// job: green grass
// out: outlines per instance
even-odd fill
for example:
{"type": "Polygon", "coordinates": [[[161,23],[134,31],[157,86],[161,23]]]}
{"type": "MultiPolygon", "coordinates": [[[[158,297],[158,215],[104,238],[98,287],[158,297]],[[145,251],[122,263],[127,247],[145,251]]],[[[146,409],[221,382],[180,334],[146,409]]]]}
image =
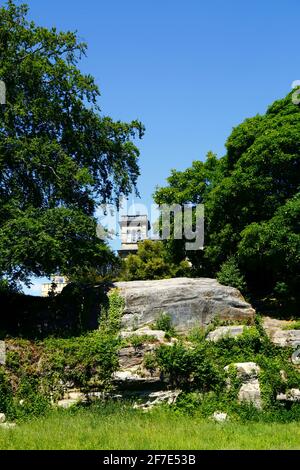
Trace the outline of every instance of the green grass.
{"type": "Polygon", "coordinates": [[[285,424],[248,422],[248,423],[230,422],[219,424],[196,416],[178,415],[170,410],[159,409],[149,413],[144,413],[123,407],[100,406],[72,411],[53,411],[47,416],[20,423],[13,430],[0,430],[0,449],[85,449],[138,450],[142,449],[153,450],[167,449],[176,450],[229,449],[300,449],[300,427],[298,422],[285,424]]]}

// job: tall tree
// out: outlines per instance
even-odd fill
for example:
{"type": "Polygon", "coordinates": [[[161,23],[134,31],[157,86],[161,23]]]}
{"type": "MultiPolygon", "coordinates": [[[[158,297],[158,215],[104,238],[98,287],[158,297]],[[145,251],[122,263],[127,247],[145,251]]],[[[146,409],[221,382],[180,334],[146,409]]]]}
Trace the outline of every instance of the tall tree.
{"type": "Polygon", "coordinates": [[[210,154],[205,162],[194,162],[192,167],[182,172],[173,172],[168,181],[168,187],[157,189],[154,200],[159,203],[176,203],[200,202],[205,204],[205,247],[203,252],[196,252],[189,255],[199,274],[215,276],[223,265],[228,277],[228,266],[234,267],[235,278],[238,278],[237,268],[245,275],[249,288],[256,291],[261,290],[271,293],[285,293],[287,298],[299,298],[300,271],[299,264],[300,240],[299,212],[300,170],[300,107],[293,103],[291,93],[283,99],[274,102],[268,109],[265,115],[258,115],[245,121],[234,129],[226,144],[227,154],[218,160],[210,154]]]}
{"type": "Polygon", "coordinates": [[[39,276],[59,271],[68,275],[79,269],[99,269],[113,257],[107,247],[96,235],[95,209],[99,203],[117,202],[121,195],[127,195],[135,189],[139,172],[138,161],[139,151],[133,142],[133,138],[142,138],[144,129],[140,122],[123,123],[102,115],[98,106],[99,90],[92,76],[82,74],[78,67],[78,62],[86,52],[86,44],[79,42],[75,33],[59,31],[38,26],[27,18],[28,9],[26,5],[18,6],[11,0],[0,11],[0,79],[6,83],[6,105],[0,107],[0,275],[6,275],[14,281],[21,280],[25,281],[33,274],[39,276]]]}

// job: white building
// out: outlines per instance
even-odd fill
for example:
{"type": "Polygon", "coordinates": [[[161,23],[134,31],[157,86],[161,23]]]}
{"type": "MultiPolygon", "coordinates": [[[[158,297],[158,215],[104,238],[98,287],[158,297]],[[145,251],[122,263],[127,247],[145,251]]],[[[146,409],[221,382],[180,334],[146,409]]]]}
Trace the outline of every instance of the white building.
{"type": "Polygon", "coordinates": [[[51,282],[42,284],[42,294],[41,292],[42,297],[47,297],[50,293],[54,293],[56,295],[62,292],[63,288],[68,284],[68,281],[66,277],[57,275],[58,276],[51,276],[51,282]]]}
{"type": "Polygon", "coordinates": [[[125,258],[130,254],[135,254],[138,249],[138,243],[149,238],[148,234],[151,227],[147,215],[142,215],[139,214],[135,215],[129,215],[121,216],[120,224],[121,230],[121,248],[118,252],[120,257],[125,258]]]}

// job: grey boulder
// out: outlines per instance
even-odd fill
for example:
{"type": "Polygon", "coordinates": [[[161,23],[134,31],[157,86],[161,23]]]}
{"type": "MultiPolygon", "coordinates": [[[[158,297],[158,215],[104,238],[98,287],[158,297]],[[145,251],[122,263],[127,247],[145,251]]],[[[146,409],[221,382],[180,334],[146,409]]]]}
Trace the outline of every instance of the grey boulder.
{"type": "Polygon", "coordinates": [[[236,338],[237,337],[243,334],[244,330],[245,329],[249,328],[249,327],[242,325],[234,325],[232,326],[226,326],[218,327],[214,330],[209,333],[206,337],[206,340],[216,342],[226,337],[236,338]]]}
{"type": "Polygon", "coordinates": [[[120,290],[120,294],[125,300],[125,309],[123,315],[123,328],[134,329],[154,323],[160,314],[164,313],[170,316],[174,327],[180,332],[188,331],[194,327],[208,326],[216,317],[222,320],[248,320],[254,318],[255,310],[244,299],[239,291],[235,288],[221,285],[217,280],[206,278],[174,278],[162,280],[118,282],[113,285],[120,290]]]}

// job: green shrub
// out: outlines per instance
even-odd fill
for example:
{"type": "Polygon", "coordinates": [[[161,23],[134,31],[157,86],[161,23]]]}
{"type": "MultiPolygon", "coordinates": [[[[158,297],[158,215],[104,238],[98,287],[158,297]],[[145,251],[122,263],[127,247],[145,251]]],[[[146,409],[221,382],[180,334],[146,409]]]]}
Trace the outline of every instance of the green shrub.
{"type": "Polygon", "coordinates": [[[9,379],[8,375],[1,367],[0,369],[0,412],[4,413],[9,417],[13,416],[14,414],[14,410],[13,393],[11,385],[9,379]]]}
{"type": "Polygon", "coordinates": [[[237,262],[234,258],[230,258],[223,263],[220,270],[217,274],[217,279],[221,284],[234,287],[238,289],[243,292],[246,288],[246,283],[243,275],[239,269],[237,262]]]}
{"type": "Polygon", "coordinates": [[[293,321],[292,323],[288,325],[283,328],[285,330],[299,330],[300,328],[300,320],[296,320],[298,321],[293,321]]]}
{"type": "Polygon", "coordinates": [[[15,401],[15,412],[16,418],[21,419],[25,419],[37,416],[45,415],[50,409],[51,404],[50,401],[50,395],[45,392],[45,390],[42,390],[40,382],[37,377],[23,376],[20,381],[18,389],[16,394],[15,401]]]}
{"type": "Polygon", "coordinates": [[[171,337],[175,335],[175,330],[172,324],[172,320],[170,315],[164,313],[160,313],[154,325],[153,326],[154,329],[159,330],[165,331],[169,337],[171,337]]]}
{"type": "Polygon", "coordinates": [[[156,351],[156,359],[158,366],[163,374],[167,375],[172,386],[195,389],[203,391],[206,391],[222,387],[224,383],[224,374],[211,360],[209,356],[205,354],[205,347],[200,345],[195,348],[186,347],[182,342],[178,342],[173,345],[161,345],[156,351]]]}
{"type": "Polygon", "coordinates": [[[152,343],[156,342],[156,338],[154,336],[148,335],[142,335],[142,336],[134,334],[127,338],[125,343],[126,345],[130,345],[135,348],[139,348],[141,346],[145,343],[152,343]]]}
{"type": "Polygon", "coordinates": [[[168,376],[170,382],[172,386],[185,387],[190,383],[191,379],[191,375],[193,370],[192,357],[191,353],[182,343],[178,342],[171,346],[161,345],[156,351],[156,357],[158,365],[162,373],[168,376]]]}
{"type": "Polygon", "coordinates": [[[151,353],[147,353],[146,355],[145,353],[143,364],[146,369],[149,370],[149,371],[152,375],[157,368],[158,366],[157,360],[155,354],[151,353]]]}
{"type": "Polygon", "coordinates": [[[100,320],[100,329],[105,330],[111,334],[117,334],[120,330],[123,311],[125,307],[125,300],[122,298],[117,288],[110,291],[108,298],[108,308],[102,308],[100,320]]]}
{"type": "MultiPolygon", "coordinates": [[[[78,337],[66,339],[49,339],[44,341],[44,353],[41,359],[44,373],[55,382],[59,381],[68,382],[73,382],[78,387],[84,390],[88,390],[92,382],[96,381],[97,387],[105,389],[109,387],[112,374],[118,367],[118,360],[117,353],[119,345],[119,341],[116,336],[109,334],[105,331],[96,331],[86,335],[78,337]]],[[[51,384],[51,380],[47,381],[51,384]]]]}
{"type": "Polygon", "coordinates": [[[168,254],[164,243],[159,241],[145,240],[139,243],[137,254],[128,256],[123,264],[123,269],[120,276],[121,280],[127,281],[136,280],[146,280],[163,279],[177,277],[190,276],[191,272],[191,269],[188,261],[182,259],[175,262],[168,254]]]}
{"type": "Polygon", "coordinates": [[[20,363],[20,353],[17,351],[8,351],[6,354],[6,367],[11,370],[11,371],[16,372],[20,369],[21,364],[20,363]]]}

